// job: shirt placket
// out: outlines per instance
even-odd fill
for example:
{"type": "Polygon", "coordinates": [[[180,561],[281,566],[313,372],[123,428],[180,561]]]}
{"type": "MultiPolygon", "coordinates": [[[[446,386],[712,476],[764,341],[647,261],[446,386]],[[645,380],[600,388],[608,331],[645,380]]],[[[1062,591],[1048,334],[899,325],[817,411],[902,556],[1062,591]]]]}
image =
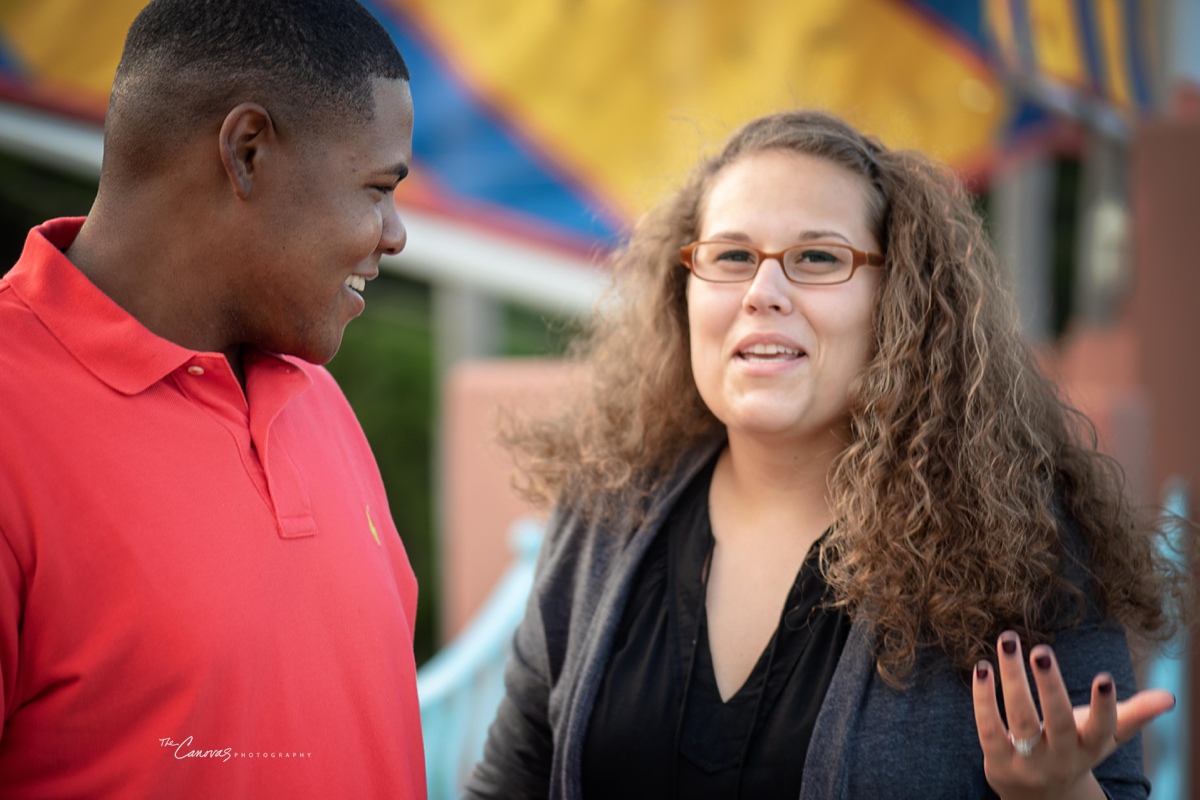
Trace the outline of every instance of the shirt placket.
{"type": "Polygon", "coordinates": [[[289,400],[309,385],[308,379],[296,367],[274,358],[246,358],[247,391],[244,395],[222,355],[199,354],[176,372],[175,380],[186,396],[229,431],[235,442],[246,472],[274,517],[280,538],[293,539],[314,536],[317,532],[308,491],[302,475],[282,438],[273,433],[274,424],[289,400]]]}

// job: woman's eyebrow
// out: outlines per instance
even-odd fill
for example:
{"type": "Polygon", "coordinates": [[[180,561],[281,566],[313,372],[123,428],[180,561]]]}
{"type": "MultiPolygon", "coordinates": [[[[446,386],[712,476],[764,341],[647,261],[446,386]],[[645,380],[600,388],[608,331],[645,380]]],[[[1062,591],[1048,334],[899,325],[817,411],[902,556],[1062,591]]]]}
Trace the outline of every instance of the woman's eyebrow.
{"type": "Polygon", "coordinates": [[[832,238],[840,239],[848,244],[849,242],[846,236],[836,231],[828,230],[812,230],[802,232],[798,238],[802,242],[807,241],[822,240],[832,238]]]}
{"type": "Polygon", "coordinates": [[[720,240],[744,242],[749,242],[750,238],[745,233],[735,232],[723,231],[711,234],[708,238],[711,240],[720,240]]]}
{"type": "MultiPolygon", "coordinates": [[[[849,244],[849,240],[844,234],[830,230],[807,230],[799,233],[796,239],[799,243],[836,238],[849,244]]],[[[723,231],[710,234],[707,238],[711,240],[720,240],[750,243],[750,237],[744,233],[733,231],[723,231]]]]}

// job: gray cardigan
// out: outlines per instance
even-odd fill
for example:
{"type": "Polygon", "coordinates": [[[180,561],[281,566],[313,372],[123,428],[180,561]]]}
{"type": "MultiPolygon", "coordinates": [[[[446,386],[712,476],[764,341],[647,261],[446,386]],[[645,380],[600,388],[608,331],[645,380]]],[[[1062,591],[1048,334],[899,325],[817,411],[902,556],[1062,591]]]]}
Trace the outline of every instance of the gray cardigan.
{"type": "MultiPolygon", "coordinates": [[[[560,508],[551,521],[524,618],[515,635],[505,677],[507,691],[487,739],[483,759],[467,782],[468,798],[581,800],[582,753],[595,698],[639,563],[681,491],[714,450],[686,459],[649,503],[640,526],[625,521],[598,527],[560,508]]],[[[805,761],[800,800],[977,798],[994,797],[984,778],[982,753],[975,729],[971,688],[944,656],[926,654],[915,685],[901,692],[886,685],[875,670],[870,633],[857,621],[853,626],[820,711],[805,761]]],[[[1135,681],[1124,633],[1120,628],[1097,619],[1055,636],[1055,652],[1074,705],[1088,703],[1092,678],[1102,670],[1112,672],[1121,699],[1133,692],[1135,681]]],[[[1150,786],[1143,776],[1140,738],[1121,747],[1094,771],[1111,798],[1146,798],[1150,786]]]]}

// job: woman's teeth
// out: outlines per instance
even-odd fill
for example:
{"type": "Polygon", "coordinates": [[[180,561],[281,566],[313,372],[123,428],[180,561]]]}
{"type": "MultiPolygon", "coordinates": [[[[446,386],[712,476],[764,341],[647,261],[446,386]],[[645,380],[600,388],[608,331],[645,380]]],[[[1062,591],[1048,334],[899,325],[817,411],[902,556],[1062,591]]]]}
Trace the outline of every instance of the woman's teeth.
{"type": "Polygon", "coordinates": [[[800,350],[782,345],[774,344],[755,344],[739,353],[744,358],[752,360],[777,360],[781,358],[794,358],[800,356],[800,350]]]}
{"type": "Polygon", "coordinates": [[[350,275],[345,281],[345,285],[353,290],[360,292],[365,290],[366,281],[364,277],[355,275],[350,275]]]}

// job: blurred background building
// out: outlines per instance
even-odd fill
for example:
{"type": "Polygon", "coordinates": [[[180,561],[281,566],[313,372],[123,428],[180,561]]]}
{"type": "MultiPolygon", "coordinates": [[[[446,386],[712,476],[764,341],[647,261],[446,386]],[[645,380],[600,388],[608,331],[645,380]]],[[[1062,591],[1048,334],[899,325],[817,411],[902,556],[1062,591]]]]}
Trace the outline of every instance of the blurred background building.
{"type": "MultiPolygon", "coordinates": [[[[363,0],[393,35],[410,66],[416,115],[413,174],[396,195],[410,243],[367,292],[367,312],[348,328],[342,350],[330,366],[359,414],[380,463],[396,521],[423,586],[417,656],[427,658],[477,610],[509,560],[504,531],[526,510],[507,488],[509,464],[493,442],[498,405],[552,410],[555,390],[570,378],[554,360],[509,361],[512,357],[558,355],[607,284],[602,255],[705,153],[743,120],[799,105],[830,109],[894,147],[916,147],[950,164],[975,192],[1013,286],[1027,334],[1044,355],[1044,365],[1097,424],[1101,446],[1121,461],[1136,499],[1156,503],[1171,480],[1200,487],[1200,287],[1196,190],[1200,182],[1200,3],[1190,0],[543,0],[363,0]]],[[[103,114],[126,29],[146,0],[0,0],[0,270],[17,260],[27,229],[49,217],[87,213],[100,171],[103,114]]]]}

